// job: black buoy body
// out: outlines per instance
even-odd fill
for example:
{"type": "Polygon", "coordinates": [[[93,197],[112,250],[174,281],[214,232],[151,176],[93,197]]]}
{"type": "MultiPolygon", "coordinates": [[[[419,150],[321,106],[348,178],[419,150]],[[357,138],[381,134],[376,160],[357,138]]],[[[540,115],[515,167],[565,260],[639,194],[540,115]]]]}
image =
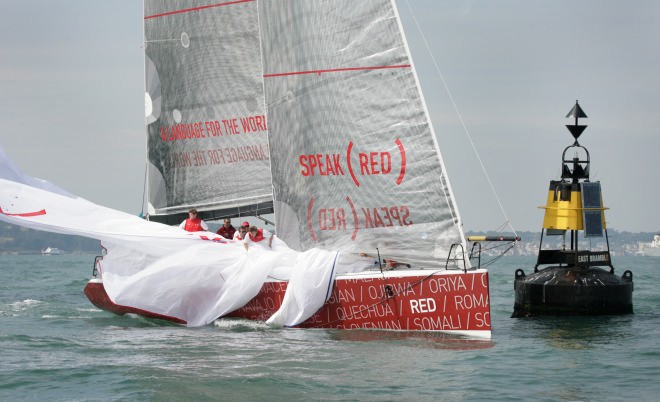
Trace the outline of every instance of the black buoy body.
{"type": "Polygon", "coordinates": [[[599,267],[579,268],[572,266],[550,266],[528,276],[521,270],[517,270],[514,284],[515,292],[515,301],[513,317],[548,315],[593,315],[628,314],[633,312],[632,295],[633,288],[632,273],[626,270],[621,277],[599,267]]]}
{"type": "Polygon", "coordinates": [[[515,299],[513,317],[548,315],[583,315],[628,314],[633,312],[632,294],[634,285],[632,271],[626,270],[621,277],[615,275],[610,255],[600,183],[589,181],[590,156],[587,149],[579,145],[578,138],[587,126],[578,124],[578,118],[587,117],[577,102],[567,117],[575,117],[575,124],[566,126],[575,138],[574,144],[564,149],[562,160],[562,179],[550,181],[537,263],[532,274],[526,275],[522,269],[516,270],[514,283],[515,299]],[[595,251],[581,245],[580,234],[585,239],[604,238],[605,249],[595,251]],[[544,248],[544,237],[562,236],[563,243],[560,248],[544,248]],[[567,156],[568,150],[574,151],[573,157],[567,156]]]}

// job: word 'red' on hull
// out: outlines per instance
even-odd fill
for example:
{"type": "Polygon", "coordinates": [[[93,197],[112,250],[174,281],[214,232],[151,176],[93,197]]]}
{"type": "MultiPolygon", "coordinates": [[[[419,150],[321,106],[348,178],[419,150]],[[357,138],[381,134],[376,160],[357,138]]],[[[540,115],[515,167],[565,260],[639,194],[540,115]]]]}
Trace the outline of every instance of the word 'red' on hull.
{"type": "MultiPolygon", "coordinates": [[[[436,331],[490,339],[491,331],[488,272],[483,269],[469,271],[390,271],[383,274],[373,271],[337,277],[330,297],[321,309],[297,327],[308,328],[364,329],[377,329],[407,331],[436,331]]],[[[283,281],[268,281],[254,298],[243,307],[231,313],[226,317],[265,321],[280,308],[288,284],[283,281]]],[[[85,293],[92,303],[101,309],[121,315],[131,313],[151,318],[161,319],[182,324],[187,322],[175,317],[166,316],[131,307],[117,305],[109,298],[100,280],[92,279],[85,288],[85,293]]]]}

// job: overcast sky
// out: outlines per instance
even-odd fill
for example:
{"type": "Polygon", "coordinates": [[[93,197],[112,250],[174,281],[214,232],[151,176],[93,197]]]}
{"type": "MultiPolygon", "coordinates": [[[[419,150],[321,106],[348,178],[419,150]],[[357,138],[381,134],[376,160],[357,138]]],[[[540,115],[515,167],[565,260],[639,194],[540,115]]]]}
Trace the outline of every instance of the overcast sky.
{"type": "MultiPolygon", "coordinates": [[[[466,230],[493,230],[506,223],[434,64],[434,57],[514,229],[540,231],[544,211],[537,208],[545,203],[549,180],[559,178],[562,150],[573,142],[564,117],[578,99],[589,118],[582,123],[590,125],[579,140],[591,152],[591,179],[602,183],[608,228],[631,231],[660,231],[658,162],[660,147],[660,1],[526,1],[462,1],[408,0],[422,32],[418,31],[406,1],[397,1],[399,9],[466,230]],[[431,53],[425,48],[422,33],[429,45],[431,53]]],[[[142,2],[138,0],[44,0],[18,1],[0,0],[0,145],[27,174],[48,180],[98,204],[138,214],[142,204],[145,155],[142,2]]]]}

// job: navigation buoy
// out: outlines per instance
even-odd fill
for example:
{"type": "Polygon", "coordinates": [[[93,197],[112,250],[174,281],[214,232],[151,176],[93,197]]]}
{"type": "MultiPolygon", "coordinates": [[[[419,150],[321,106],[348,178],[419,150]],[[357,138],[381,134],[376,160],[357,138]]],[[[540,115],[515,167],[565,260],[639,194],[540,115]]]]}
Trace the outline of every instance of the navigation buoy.
{"type": "Polygon", "coordinates": [[[595,315],[632,313],[633,274],[627,269],[620,277],[615,275],[610,253],[605,218],[600,182],[589,180],[590,156],[587,149],[578,143],[578,139],[587,126],[578,124],[578,119],[587,117],[577,101],[566,117],[574,117],[574,124],[566,126],[575,139],[574,143],[563,150],[561,180],[551,180],[546,203],[545,212],[537,261],[532,274],[526,275],[522,269],[516,270],[514,283],[515,297],[513,317],[548,315],[595,315]],[[596,242],[601,243],[600,250],[592,250],[589,245],[596,242]],[[552,246],[544,245],[544,240],[549,243],[548,238],[557,239],[552,246]]]}

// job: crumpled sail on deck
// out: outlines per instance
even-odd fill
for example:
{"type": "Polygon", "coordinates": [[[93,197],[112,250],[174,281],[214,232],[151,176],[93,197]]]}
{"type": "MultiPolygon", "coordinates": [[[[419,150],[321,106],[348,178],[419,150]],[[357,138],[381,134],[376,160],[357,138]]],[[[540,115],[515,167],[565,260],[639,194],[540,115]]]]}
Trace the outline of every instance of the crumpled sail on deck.
{"type": "Polygon", "coordinates": [[[0,149],[0,220],[33,229],[58,233],[84,236],[100,240],[107,251],[100,264],[103,286],[113,303],[158,314],[191,326],[204,325],[243,306],[256,296],[270,274],[299,285],[291,287],[293,303],[284,304],[273,316],[271,322],[280,325],[295,325],[305,320],[323,305],[335,275],[364,269],[366,261],[315,248],[301,253],[290,249],[280,240],[274,240],[272,249],[253,247],[247,253],[239,241],[230,241],[208,232],[189,233],[178,228],[144,220],[136,216],[101,206],[71,194],[50,183],[24,175],[0,149]]]}
{"type": "Polygon", "coordinates": [[[148,151],[148,211],[150,219],[171,223],[180,222],[192,206],[203,212],[206,218],[273,212],[266,116],[264,103],[257,5],[255,1],[222,2],[207,5],[197,1],[144,1],[147,147],[148,151]]]}

